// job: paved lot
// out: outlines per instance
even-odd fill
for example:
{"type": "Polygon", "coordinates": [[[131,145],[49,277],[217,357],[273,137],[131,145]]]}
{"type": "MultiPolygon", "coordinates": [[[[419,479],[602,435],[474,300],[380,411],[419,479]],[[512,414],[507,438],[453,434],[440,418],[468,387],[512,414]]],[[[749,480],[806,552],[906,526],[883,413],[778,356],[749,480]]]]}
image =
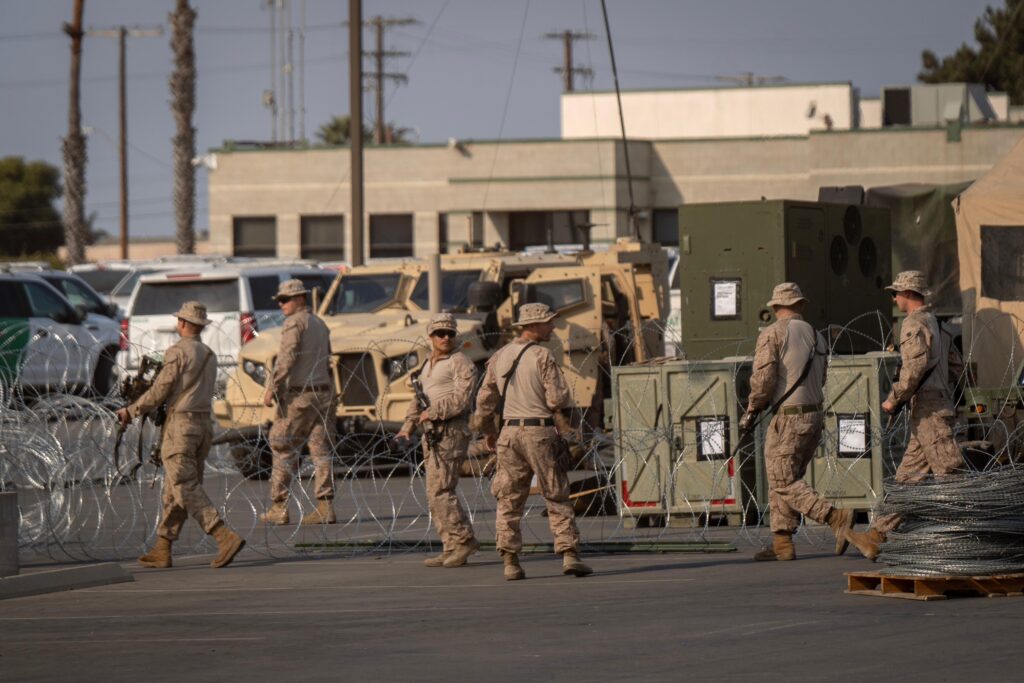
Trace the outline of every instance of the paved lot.
{"type": "Polygon", "coordinates": [[[421,553],[362,558],[271,561],[247,551],[227,570],[208,569],[209,556],[177,558],[173,570],[134,570],[137,582],[0,602],[0,679],[9,681],[128,680],[381,681],[796,680],[1017,681],[1024,598],[968,598],[930,603],[843,595],[843,572],[874,567],[862,559],[807,553],[798,562],[753,564],[749,548],[733,554],[589,556],[599,574],[581,580],[563,576],[553,555],[526,557],[527,581],[506,583],[494,553],[476,555],[469,567],[453,570],[423,568],[421,553]]]}

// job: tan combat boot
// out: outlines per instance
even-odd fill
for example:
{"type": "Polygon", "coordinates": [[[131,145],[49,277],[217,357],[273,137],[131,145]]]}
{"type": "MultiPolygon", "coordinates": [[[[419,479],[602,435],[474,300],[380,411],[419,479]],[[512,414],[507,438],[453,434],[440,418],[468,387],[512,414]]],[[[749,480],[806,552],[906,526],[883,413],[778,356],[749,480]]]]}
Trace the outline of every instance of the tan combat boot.
{"type": "Polygon", "coordinates": [[[264,522],[275,525],[284,525],[288,524],[290,520],[287,504],[282,502],[280,503],[274,502],[270,509],[260,514],[259,519],[264,522]]]}
{"type": "Polygon", "coordinates": [[[593,573],[592,569],[581,561],[577,551],[573,550],[568,550],[563,553],[563,574],[568,575],[572,575],[578,577],[582,577],[593,573]]]}
{"type": "Polygon", "coordinates": [[[789,561],[795,559],[795,549],[792,540],[792,532],[773,532],[772,541],[772,545],[769,549],[767,547],[755,554],[754,559],[757,561],[789,561]]]}
{"type": "Polygon", "coordinates": [[[315,509],[301,519],[301,525],[333,524],[336,523],[336,517],[333,505],[333,501],[329,499],[319,499],[315,509]]]}
{"type": "Polygon", "coordinates": [[[828,515],[827,522],[835,536],[835,554],[840,555],[844,554],[848,547],[849,542],[846,535],[847,531],[852,529],[855,519],[855,511],[833,508],[828,515]]]}
{"type": "Polygon", "coordinates": [[[428,558],[423,561],[423,564],[428,567],[440,567],[444,566],[444,561],[451,555],[451,551],[445,550],[438,555],[428,558]]]}
{"type": "Polygon", "coordinates": [[[866,532],[861,533],[853,531],[852,529],[847,531],[846,538],[869,560],[875,561],[880,551],[880,545],[885,542],[886,538],[885,534],[870,527],[866,532]]]}
{"type": "Polygon", "coordinates": [[[479,550],[480,546],[479,542],[474,537],[467,542],[456,547],[443,562],[443,566],[447,568],[453,568],[465,565],[470,556],[479,550]]]}
{"type": "Polygon", "coordinates": [[[172,564],[171,548],[172,542],[164,537],[157,537],[155,544],[148,552],[138,558],[139,564],[144,567],[155,568],[170,568],[172,564]]]}
{"type": "Polygon", "coordinates": [[[245,545],[245,541],[222,522],[219,522],[209,534],[216,540],[218,547],[218,552],[216,557],[211,563],[211,567],[216,568],[220,568],[228,565],[245,545]]]}
{"type": "Polygon", "coordinates": [[[525,573],[519,562],[518,555],[513,553],[503,553],[504,569],[504,576],[505,580],[510,581],[521,580],[525,578],[525,573]]]}

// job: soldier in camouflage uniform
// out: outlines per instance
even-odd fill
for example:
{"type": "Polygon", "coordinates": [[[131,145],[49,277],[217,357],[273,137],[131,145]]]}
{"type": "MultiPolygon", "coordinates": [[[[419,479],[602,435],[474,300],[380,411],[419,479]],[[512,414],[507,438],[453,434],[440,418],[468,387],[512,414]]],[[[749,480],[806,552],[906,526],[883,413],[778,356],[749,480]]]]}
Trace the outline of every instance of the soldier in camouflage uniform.
{"type": "Polygon", "coordinates": [[[759,412],[775,406],[775,413],[769,425],[764,449],[765,465],[769,488],[769,500],[772,546],[756,553],[755,560],[795,560],[792,537],[798,527],[801,514],[817,522],[829,525],[836,536],[836,554],[842,554],[847,548],[846,531],[851,528],[854,520],[852,511],[837,509],[810,487],[803,478],[820,440],[823,427],[823,388],[826,379],[828,350],[823,338],[801,317],[806,300],[796,283],[782,283],[774,288],[772,299],[766,304],[774,310],[776,322],[761,332],[756,345],[748,407],[739,425],[744,432],[751,429],[759,412]]]}
{"type": "MultiPolygon", "coordinates": [[[[900,339],[901,368],[898,379],[882,406],[885,413],[894,414],[905,404],[909,407],[909,443],[895,476],[897,482],[911,481],[929,474],[940,475],[949,474],[963,467],[963,457],[952,431],[954,416],[948,384],[948,357],[942,347],[938,322],[925,300],[930,294],[923,274],[918,271],[905,271],[898,274],[893,284],[889,286],[899,310],[907,314],[901,326],[900,339]]],[[[899,526],[901,519],[898,515],[878,516],[866,532],[849,531],[847,537],[865,557],[875,560],[888,532],[899,526]]]]}
{"type": "Polygon", "coordinates": [[[335,388],[330,369],[330,334],[324,322],[309,310],[306,299],[308,291],[299,279],[291,279],[281,284],[275,298],[286,318],[282,330],[279,352],[275,360],[271,382],[264,396],[265,406],[278,405],[277,416],[268,436],[273,455],[271,483],[272,506],[260,516],[261,520],[274,525],[289,524],[288,508],[289,488],[298,466],[299,452],[304,442],[308,443],[309,452],[314,464],[315,509],[301,519],[302,524],[335,524],[332,439],[335,422],[335,388]]]}
{"type": "Polygon", "coordinates": [[[165,568],[172,566],[172,544],[177,538],[189,514],[217,541],[218,553],[211,566],[218,568],[228,565],[246,542],[226,526],[202,487],[205,462],[211,446],[212,434],[211,409],[217,370],[216,354],[199,339],[203,328],[208,322],[205,305],[194,301],[183,304],[177,315],[177,331],[181,339],[165,351],[162,367],[149,390],[134,403],[117,412],[123,429],[133,418],[152,412],[166,402],[167,412],[160,452],[165,473],[162,494],[163,509],[156,542],[152,549],[138,559],[144,567],[165,568]]]}
{"type": "Polygon", "coordinates": [[[581,576],[592,573],[592,569],[580,561],[578,553],[579,535],[569,494],[567,472],[555,460],[558,437],[572,430],[563,411],[570,407],[570,394],[563,375],[548,349],[538,344],[549,341],[556,315],[545,303],[529,303],[521,306],[516,327],[521,328],[519,336],[494,354],[487,363],[484,379],[478,394],[473,426],[485,435],[489,447],[497,450],[497,470],[490,489],[497,500],[496,546],[503,558],[505,580],[518,580],[526,577],[517,557],[522,547],[521,519],[530,488],[531,478],[535,474],[547,508],[549,525],[554,538],[554,550],[563,555],[563,574],[581,576]],[[519,363],[513,376],[508,374],[518,358],[519,363]]]}
{"type": "Polygon", "coordinates": [[[430,406],[422,410],[416,400],[411,403],[398,438],[407,440],[418,426],[423,426],[423,447],[428,506],[436,529],[442,540],[442,554],[423,561],[426,566],[454,568],[464,565],[469,557],[479,549],[472,526],[457,494],[460,470],[465,459],[470,435],[467,416],[476,375],[476,366],[462,353],[457,350],[457,322],[450,313],[442,313],[432,317],[427,327],[433,352],[416,374],[415,381],[420,384],[430,406]]]}

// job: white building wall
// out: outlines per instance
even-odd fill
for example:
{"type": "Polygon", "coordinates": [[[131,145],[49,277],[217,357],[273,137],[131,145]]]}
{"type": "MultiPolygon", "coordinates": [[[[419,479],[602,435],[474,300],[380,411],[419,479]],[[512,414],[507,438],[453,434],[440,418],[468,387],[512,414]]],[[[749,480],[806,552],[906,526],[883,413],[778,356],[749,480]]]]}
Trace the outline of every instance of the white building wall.
{"type": "Polygon", "coordinates": [[[881,100],[878,98],[869,99],[863,98],[859,100],[860,114],[860,129],[876,129],[882,127],[882,111],[881,100]]]}
{"type": "MultiPolygon", "coordinates": [[[[833,130],[848,130],[853,126],[856,98],[851,83],[769,86],[708,89],[625,92],[621,96],[627,137],[645,139],[676,139],[805,135],[812,131],[827,129],[825,115],[830,117],[833,130]]],[[[563,94],[561,98],[561,129],[563,138],[601,138],[622,136],[615,92],[577,92],[563,94]]]]}

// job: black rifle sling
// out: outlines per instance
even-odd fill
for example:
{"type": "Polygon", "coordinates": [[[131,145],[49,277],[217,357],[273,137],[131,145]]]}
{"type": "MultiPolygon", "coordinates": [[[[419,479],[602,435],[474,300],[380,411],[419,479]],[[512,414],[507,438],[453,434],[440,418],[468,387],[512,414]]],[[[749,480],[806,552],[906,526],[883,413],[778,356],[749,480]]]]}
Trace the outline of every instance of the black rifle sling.
{"type": "Polygon", "coordinates": [[[515,374],[521,359],[527,350],[531,347],[537,345],[536,342],[528,342],[516,357],[513,362],[509,370],[503,376],[505,380],[503,388],[499,395],[498,415],[503,425],[504,422],[504,416],[505,400],[510,383],[515,374]]]}
{"type": "Polygon", "coordinates": [[[818,339],[816,331],[815,336],[809,357],[803,368],[801,373],[794,383],[787,390],[780,399],[775,402],[771,407],[771,412],[775,413],[790,396],[801,386],[808,376],[813,364],[816,355],[819,355],[817,351],[818,339]]]}

